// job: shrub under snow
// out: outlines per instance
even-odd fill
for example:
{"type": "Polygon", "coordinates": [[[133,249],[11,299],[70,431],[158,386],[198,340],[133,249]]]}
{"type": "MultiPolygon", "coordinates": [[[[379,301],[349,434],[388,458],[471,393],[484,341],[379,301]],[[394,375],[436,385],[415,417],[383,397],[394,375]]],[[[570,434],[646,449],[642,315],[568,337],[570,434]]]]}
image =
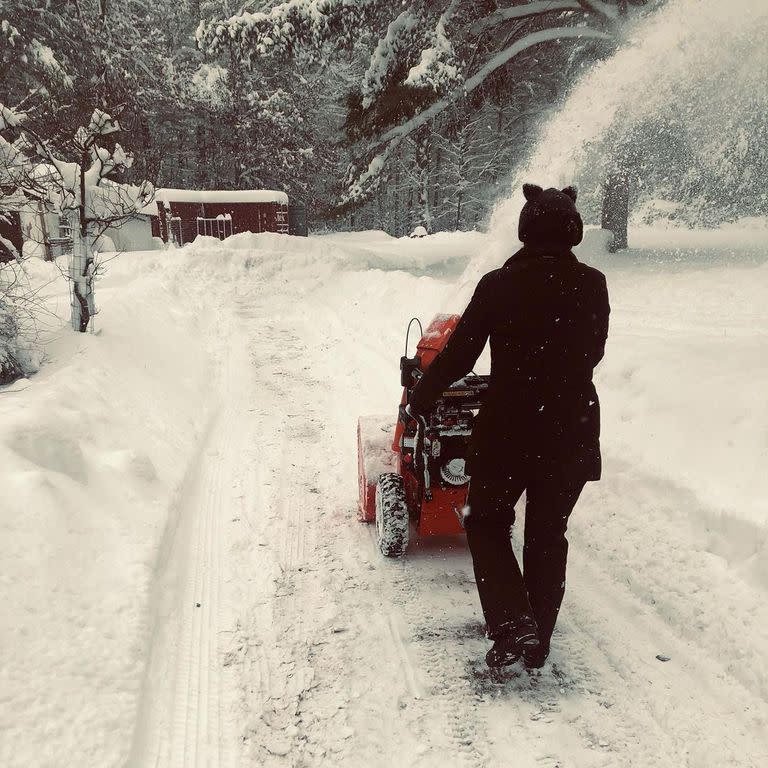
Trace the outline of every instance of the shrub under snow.
{"type": "Polygon", "coordinates": [[[24,372],[19,361],[18,338],[18,326],[12,305],[0,298],[0,385],[8,384],[23,376],[24,372]]]}

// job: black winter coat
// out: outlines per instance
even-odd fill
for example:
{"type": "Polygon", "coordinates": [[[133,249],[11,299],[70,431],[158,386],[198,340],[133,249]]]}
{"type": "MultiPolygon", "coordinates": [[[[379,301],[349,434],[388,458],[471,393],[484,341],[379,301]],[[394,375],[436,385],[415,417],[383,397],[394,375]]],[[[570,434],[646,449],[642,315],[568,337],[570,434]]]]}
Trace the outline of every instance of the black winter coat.
{"type": "Polygon", "coordinates": [[[605,276],[599,271],[579,262],[570,251],[554,257],[539,255],[524,247],[502,266],[482,277],[470,302],[448,343],[415,387],[411,400],[411,410],[417,414],[428,411],[445,388],[471,371],[490,336],[491,352],[491,377],[487,397],[475,421],[467,464],[467,473],[492,478],[499,476],[529,479],[534,474],[567,484],[599,479],[601,474],[599,401],[592,380],[593,369],[603,357],[610,311],[605,276]]]}

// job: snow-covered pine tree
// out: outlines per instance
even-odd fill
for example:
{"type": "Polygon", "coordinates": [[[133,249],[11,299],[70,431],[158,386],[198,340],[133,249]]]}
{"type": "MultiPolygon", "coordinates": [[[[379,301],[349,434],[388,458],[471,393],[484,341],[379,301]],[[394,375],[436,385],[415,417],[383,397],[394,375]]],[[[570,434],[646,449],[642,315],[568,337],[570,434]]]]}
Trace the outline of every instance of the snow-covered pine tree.
{"type": "MultiPolygon", "coordinates": [[[[26,290],[22,266],[22,255],[10,240],[0,237],[0,385],[11,383],[25,374],[19,347],[20,315],[31,315],[31,302],[26,290]]],[[[34,185],[30,180],[31,164],[16,142],[12,140],[23,124],[25,115],[0,103],[0,219],[8,220],[27,200],[27,195],[35,194],[34,185]]]]}
{"type": "Polygon", "coordinates": [[[51,47],[52,40],[63,33],[65,26],[63,17],[48,4],[42,4],[33,0],[0,0],[0,69],[2,73],[3,99],[8,103],[21,104],[31,90],[51,92],[58,90],[71,91],[72,81],[60,54],[51,47]]]}

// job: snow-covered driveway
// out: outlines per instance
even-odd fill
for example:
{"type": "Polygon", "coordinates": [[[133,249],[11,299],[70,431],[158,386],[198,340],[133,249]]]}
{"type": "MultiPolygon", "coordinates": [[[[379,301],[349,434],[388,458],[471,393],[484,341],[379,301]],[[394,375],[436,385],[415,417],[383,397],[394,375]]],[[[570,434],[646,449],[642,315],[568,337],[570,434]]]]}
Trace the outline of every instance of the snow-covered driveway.
{"type": "MultiPolygon", "coordinates": [[[[453,291],[452,279],[482,246],[480,236],[446,236],[421,245],[370,235],[298,240],[267,236],[234,238],[223,245],[201,240],[160,271],[181,311],[196,310],[200,334],[188,341],[208,351],[204,386],[194,385],[201,408],[195,440],[180,453],[179,480],[164,509],[154,562],[138,580],[145,630],[134,640],[136,685],[126,687],[123,726],[107,750],[102,732],[84,736],[68,765],[195,766],[392,766],[707,767],[764,765],[768,759],[768,668],[765,481],[756,469],[764,444],[765,407],[753,377],[766,372],[768,324],[757,278],[765,282],[765,268],[672,271],[624,265],[609,273],[614,308],[611,345],[599,378],[605,411],[606,480],[588,487],[573,517],[568,591],[549,666],[532,676],[519,669],[493,676],[484,665],[485,640],[468,551],[462,540],[416,543],[403,561],[385,561],[377,552],[371,529],[356,522],[355,426],[358,415],[393,412],[399,397],[397,366],[405,325],[413,313],[429,320],[453,291]],[[738,402],[721,403],[705,426],[692,404],[726,391],[738,391],[738,402]],[[712,350],[740,365],[699,382],[713,367],[712,350]],[[715,298],[723,288],[739,293],[738,308],[715,298]],[[707,452],[699,445],[713,430],[716,438],[707,452]],[[739,415],[746,402],[757,426],[739,415]],[[725,343],[718,328],[737,336],[725,343]]],[[[60,752],[31,750],[28,738],[43,740],[46,723],[34,722],[23,750],[2,752],[3,765],[61,765],[60,752]]],[[[2,723],[13,723],[17,687],[0,696],[2,723]]],[[[52,725],[49,737],[64,745],[66,730],[52,725]]],[[[123,651],[119,636],[110,650],[123,651]]]]}

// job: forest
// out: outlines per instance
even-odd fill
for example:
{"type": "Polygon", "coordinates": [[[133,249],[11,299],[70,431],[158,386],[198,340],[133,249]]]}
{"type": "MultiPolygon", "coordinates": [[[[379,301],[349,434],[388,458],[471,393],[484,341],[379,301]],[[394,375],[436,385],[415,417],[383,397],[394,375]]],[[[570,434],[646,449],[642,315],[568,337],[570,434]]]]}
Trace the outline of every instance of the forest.
{"type": "MultiPolygon", "coordinates": [[[[120,143],[135,159],[126,179],[166,187],[205,189],[279,189],[308,206],[312,228],[378,228],[399,236],[422,224],[428,231],[482,228],[516,168],[528,156],[540,127],[584,71],[616,50],[625,27],[660,4],[657,0],[538,0],[522,3],[445,1],[302,0],[236,3],[199,0],[117,3],[106,0],[0,0],[0,104],[24,114],[28,125],[65,156],[73,153],[71,137],[97,108],[120,119],[120,143]]],[[[3,143],[20,141],[21,132],[5,131],[3,143]]]]}

